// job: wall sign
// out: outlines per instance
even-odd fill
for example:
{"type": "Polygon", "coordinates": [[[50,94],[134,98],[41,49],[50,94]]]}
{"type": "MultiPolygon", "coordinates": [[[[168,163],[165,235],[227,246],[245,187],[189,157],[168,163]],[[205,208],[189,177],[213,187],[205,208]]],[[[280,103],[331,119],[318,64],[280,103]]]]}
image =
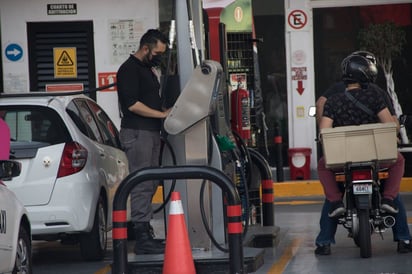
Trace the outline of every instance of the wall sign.
{"type": "Polygon", "coordinates": [[[297,65],[301,65],[305,63],[306,61],[306,53],[302,50],[297,50],[292,53],[292,62],[297,65]]]}
{"type": "Polygon", "coordinates": [[[5,55],[8,60],[13,62],[18,61],[22,58],[23,54],[23,50],[21,46],[17,44],[13,43],[10,44],[5,47],[5,55]]]}
{"type": "Polygon", "coordinates": [[[77,13],[77,4],[75,3],[69,3],[65,4],[61,3],[63,4],[47,4],[47,15],[76,15],[77,13]]]}
{"type": "Polygon", "coordinates": [[[137,50],[141,36],[145,33],[145,25],[143,20],[137,20],[132,19],[128,20],[110,20],[108,28],[108,34],[110,35],[111,45],[111,64],[120,64],[128,58],[130,54],[137,50]]]}
{"type": "Polygon", "coordinates": [[[308,20],[308,17],[306,12],[302,10],[296,9],[297,10],[293,10],[289,11],[288,16],[288,26],[289,31],[292,30],[300,30],[304,29],[307,24],[308,20]]]}
{"type": "Polygon", "coordinates": [[[293,67],[291,68],[292,72],[292,81],[297,81],[297,85],[296,90],[300,95],[302,95],[305,89],[304,86],[304,81],[302,80],[307,80],[307,67],[293,67]]]}
{"type": "Polygon", "coordinates": [[[65,84],[46,84],[45,86],[45,90],[48,92],[72,92],[83,91],[84,89],[84,85],[81,83],[69,83],[65,84]]]}
{"type": "MultiPolygon", "coordinates": [[[[116,72],[100,72],[102,73],[98,73],[98,79],[99,87],[101,87],[116,83],[116,72]]],[[[117,87],[116,85],[102,90],[101,90],[102,92],[111,91],[117,91],[117,87]]]]}
{"type": "Polygon", "coordinates": [[[304,118],[305,116],[305,110],[304,106],[297,106],[296,109],[296,117],[299,118],[304,118]]]}
{"type": "Polygon", "coordinates": [[[68,48],[53,48],[54,70],[54,77],[57,78],[77,78],[77,63],[76,48],[72,47],[68,48]]]}

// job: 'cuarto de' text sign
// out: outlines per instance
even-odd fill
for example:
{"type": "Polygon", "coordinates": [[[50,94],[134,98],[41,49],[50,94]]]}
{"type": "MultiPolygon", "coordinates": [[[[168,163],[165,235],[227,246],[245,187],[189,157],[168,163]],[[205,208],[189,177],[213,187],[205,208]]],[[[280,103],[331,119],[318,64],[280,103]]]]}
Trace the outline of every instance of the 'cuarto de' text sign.
{"type": "Polygon", "coordinates": [[[54,77],[57,78],[77,78],[77,62],[76,49],[75,47],[71,47],[69,48],[53,48],[54,70],[54,77]]]}
{"type": "Polygon", "coordinates": [[[75,3],[70,3],[64,4],[66,3],[61,3],[59,4],[47,4],[47,14],[50,15],[76,15],[77,13],[77,4],[75,3]]]}

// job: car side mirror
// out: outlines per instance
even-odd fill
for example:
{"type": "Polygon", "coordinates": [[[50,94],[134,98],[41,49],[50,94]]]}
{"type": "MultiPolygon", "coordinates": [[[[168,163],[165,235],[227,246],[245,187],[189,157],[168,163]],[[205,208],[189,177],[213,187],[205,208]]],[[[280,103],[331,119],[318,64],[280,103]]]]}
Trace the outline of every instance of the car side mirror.
{"type": "Polygon", "coordinates": [[[21,165],[20,163],[16,161],[6,160],[0,160],[0,179],[7,180],[7,179],[11,179],[12,177],[16,177],[20,175],[21,169],[21,165]]]}
{"type": "Polygon", "coordinates": [[[316,107],[314,106],[310,106],[308,111],[308,115],[311,117],[315,117],[316,115],[316,107]]]}

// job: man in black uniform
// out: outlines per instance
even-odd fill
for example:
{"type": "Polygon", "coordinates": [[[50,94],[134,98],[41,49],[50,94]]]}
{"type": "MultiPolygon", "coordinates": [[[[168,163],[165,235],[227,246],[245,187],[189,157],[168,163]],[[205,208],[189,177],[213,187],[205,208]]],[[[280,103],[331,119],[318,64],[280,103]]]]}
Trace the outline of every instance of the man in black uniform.
{"type": "MultiPolygon", "coordinates": [[[[126,60],[120,67],[117,73],[117,83],[119,102],[123,116],[121,120],[120,139],[129,161],[129,171],[132,172],[145,167],[158,166],[160,151],[160,133],[162,120],[168,115],[169,111],[162,110],[161,105],[159,76],[155,67],[160,66],[161,56],[166,50],[168,42],[166,36],[156,29],[150,29],[141,37],[139,49],[126,60]]],[[[152,206],[152,198],[157,189],[158,182],[150,181],[145,181],[136,186],[131,192],[131,215],[136,239],[135,254],[159,254],[164,252],[164,244],[154,239],[151,230],[150,221],[153,215],[152,206]]]]}

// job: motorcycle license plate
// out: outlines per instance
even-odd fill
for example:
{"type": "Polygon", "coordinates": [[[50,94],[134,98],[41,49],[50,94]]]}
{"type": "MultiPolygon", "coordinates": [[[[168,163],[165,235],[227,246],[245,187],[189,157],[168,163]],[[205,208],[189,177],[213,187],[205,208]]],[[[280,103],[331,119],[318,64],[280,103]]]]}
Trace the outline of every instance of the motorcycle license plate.
{"type": "Polygon", "coordinates": [[[372,192],[372,185],[370,184],[354,184],[353,187],[353,191],[355,195],[364,194],[371,194],[372,192]]]}

